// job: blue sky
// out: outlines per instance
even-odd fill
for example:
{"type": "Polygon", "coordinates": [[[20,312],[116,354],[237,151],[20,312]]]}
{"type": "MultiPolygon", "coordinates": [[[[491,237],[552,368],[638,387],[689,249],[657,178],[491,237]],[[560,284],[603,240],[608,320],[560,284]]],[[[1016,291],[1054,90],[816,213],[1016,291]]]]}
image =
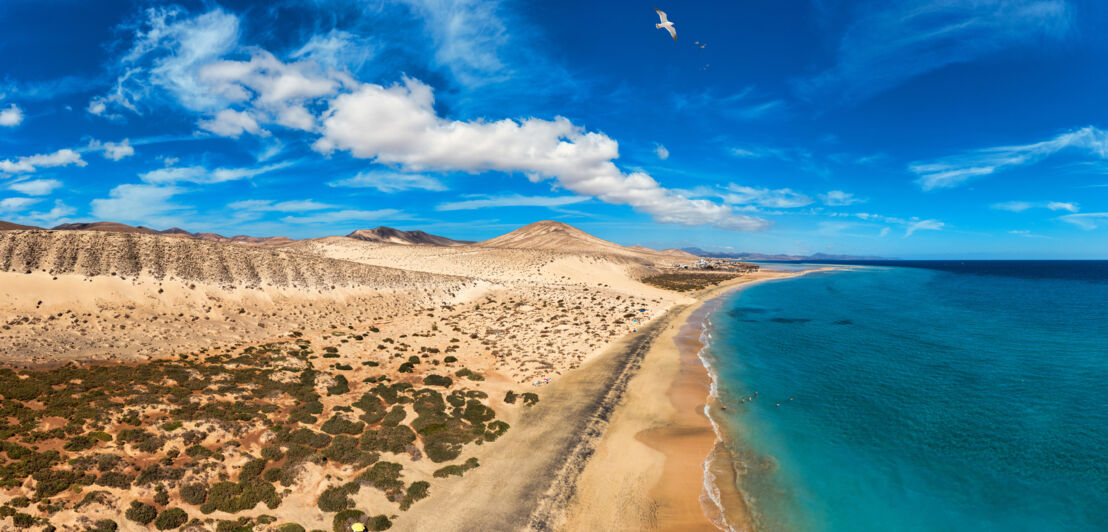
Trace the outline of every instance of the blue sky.
{"type": "Polygon", "coordinates": [[[0,220],[44,226],[96,219],[228,234],[324,236],[383,224],[479,241],[540,219],[558,219],[619,243],[781,253],[847,253],[912,258],[1108,258],[1108,108],[1108,8],[1087,0],[888,1],[800,0],[678,3],[425,0],[277,2],[102,2],[5,0],[0,9],[0,220]],[[657,6],[677,25],[678,41],[657,28],[657,6]]]}

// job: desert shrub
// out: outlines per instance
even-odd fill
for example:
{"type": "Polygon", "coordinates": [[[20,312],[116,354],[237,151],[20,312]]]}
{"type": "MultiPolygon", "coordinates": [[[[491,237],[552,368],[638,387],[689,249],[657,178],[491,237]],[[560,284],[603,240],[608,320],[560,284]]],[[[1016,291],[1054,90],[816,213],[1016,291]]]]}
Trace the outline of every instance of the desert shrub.
{"type": "Polygon", "coordinates": [[[279,482],[283,480],[285,476],[282,469],[272,468],[265,471],[262,475],[263,479],[268,482],[279,482]]]}
{"type": "Polygon", "coordinates": [[[400,505],[401,510],[408,510],[412,504],[427,497],[428,493],[429,483],[425,481],[418,481],[411,484],[407,489],[403,500],[400,505]]]}
{"type": "Polygon", "coordinates": [[[373,361],[362,361],[361,365],[369,367],[378,367],[380,363],[373,361]]]}
{"type": "Polygon", "coordinates": [[[81,435],[83,436],[76,436],[70,439],[63,447],[66,451],[77,452],[91,448],[97,444],[98,440],[89,436],[81,435]]]}
{"type": "Polygon", "coordinates": [[[405,452],[408,445],[414,443],[417,437],[415,432],[409,427],[405,425],[397,425],[393,426],[384,426],[378,429],[367,430],[361,435],[360,448],[365,451],[387,452],[397,454],[405,452]]]}
{"type": "Polygon", "coordinates": [[[519,396],[513,391],[509,390],[506,394],[503,401],[507,404],[514,404],[519,396]]]}
{"type": "Polygon", "coordinates": [[[423,379],[423,383],[427,385],[434,386],[448,387],[452,385],[452,379],[448,377],[434,374],[432,374],[427,376],[423,379]]]}
{"type": "Polygon", "coordinates": [[[288,523],[280,525],[276,528],[277,532],[306,532],[306,529],[302,526],[298,524],[292,523],[288,523]]]}
{"type": "MultiPolygon", "coordinates": [[[[327,388],[328,395],[339,395],[347,393],[350,390],[347,379],[341,375],[337,375],[335,378],[335,384],[327,388]]],[[[345,369],[351,369],[348,365],[345,369]]]]}
{"type": "Polygon", "coordinates": [[[283,456],[283,454],[279,447],[275,446],[266,446],[261,449],[261,453],[262,457],[268,460],[272,461],[276,461],[280,460],[283,456]]]}
{"type": "Polygon", "coordinates": [[[484,381],[485,379],[483,376],[467,368],[463,368],[455,372],[455,376],[462,378],[466,378],[472,381],[484,381]]]}
{"type": "Polygon", "coordinates": [[[405,418],[407,414],[403,407],[398,406],[394,406],[382,420],[382,424],[385,426],[398,426],[405,418]]]}
{"type": "Polygon", "coordinates": [[[317,501],[317,506],[322,510],[326,512],[339,512],[354,506],[354,501],[349,496],[358,492],[360,488],[359,484],[355,482],[351,482],[343,485],[331,487],[324,490],[319,497],[317,501]]]}
{"type": "Polygon", "coordinates": [[[179,480],[184,476],[185,470],[179,468],[163,467],[158,464],[153,464],[142,470],[135,482],[140,485],[145,485],[154,482],[174,480],[179,480]]]}
{"type": "Polygon", "coordinates": [[[192,445],[186,449],[186,453],[189,457],[194,458],[202,458],[207,457],[212,455],[212,451],[200,445],[192,445]]]}
{"type": "Polygon", "coordinates": [[[156,528],[160,530],[166,530],[175,529],[185,524],[188,520],[188,516],[186,512],[179,508],[168,508],[161,512],[157,517],[155,521],[156,528]]]}
{"type": "Polygon", "coordinates": [[[180,421],[174,420],[176,421],[170,421],[163,424],[161,428],[165,431],[170,432],[174,431],[182,427],[183,423],[180,421]]]}
{"type": "Polygon", "coordinates": [[[290,410],[290,414],[289,421],[298,422],[306,424],[313,424],[317,422],[316,415],[322,414],[323,406],[316,397],[310,400],[302,403],[290,410]]]}
{"type": "Polygon", "coordinates": [[[241,482],[246,480],[255,479],[259,477],[267,464],[267,460],[263,458],[250,460],[242,467],[239,473],[239,481],[241,482]]]}
{"type": "Polygon", "coordinates": [[[524,405],[531,406],[535,404],[539,401],[539,396],[531,391],[526,393],[522,394],[522,398],[524,405]]]}
{"type": "Polygon", "coordinates": [[[253,509],[258,503],[265,502],[270,509],[276,508],[280,504],[280,500],[273,485],[261,480],[257,479],[239,483],[225,482],[218,482],[210,488],[207,501],[201,508],[201,512],[208,513],[215,510],[219,510],[230,513],[253,509]]]}
{"type": "Polygon", "coordinates": [[[36,521],[34,517],[26,513],[18,512],[13,515],[13,524],[18,528],[28,528],[34,525],[36,521]]]}
{"type": "Polygon", "coordinates": [[[451,476],[461,476],[466,472],[479,466],[478,458],[472,457],[462,464],[458,465],[452,465],[444,467],[435,471],[432,475],[436,478],[445,478],[451,476]]]}
{"type": "Polygon", "coordinates": [[[42,469],[32,474],[32,478],[36,480],[35,492],[36,498],[41,499],[51,497],[68,489],[74,484],[91,484],[95,477],[92,475],[87,475],[69,471],[50,469],[42,469]]]}
{"type": "Polygon", "coordinates": [[[400,365],[398,369],[398,373],[412,373],[414,370],[414,365],[409,362],[405,362],[400,365]]]}
{"type": "Polygon", "coordinates": [[[361,434],[364,428],[364,423],[354,422],[336,414],[322,425],[320,429],[330,434],[347,434],[356,435],[361,434]]]}
{"type": "Polygon", "coordinates": [[[306,428],[301,428],[294,431],[290,432],[284,440],[284,443],[299,444],[319,449],[327,446],[331,441],[331,436],[322,433],[318,433],[306,428]]]}
{"type": "Polygon", "coordinates": [[[125,513],[126,518],[134,522],[145,525],[154,520],[157,515],[157,512],[154,506],[136,501],[132,501],[129,508],[125,513]]]}
{"type": "Polygon", "coordinates": [[[443,362],[446,363],[454,363],[458,361],[458,359],[454,356],[451,355],[444,357],[443,362]]]}
{"type": "Polygon", "coordinates": [[[207,501],[208,495],[208,490],[207,486],[201,483],[194,483],[182,486],[179,491],[179,496],[185,503],[196,505],[201,505],[207,501]]]}
{"type": "Polygon", "coordinates": [[[509,427],[508,423],[501,421],[492,421],[487,426],[487,430],[484,434],[485,440],[489,442],[495,441],[507,431],[509,427]]]}
{"type": "Polygon", "coordinates": [[[389,462],[378,462],[359,475],[356,480],[382,491],[387,491],[396,488],[403,488],[403,482],[399,480],[402,469],[400,464],[389,462]]]}
{"type": "Polygon", "coordinates": [[[87,531],[88,532],[116,532],[119,528],[117,523],[113,520],[109,519],[101,519],[96,521],[95,521],[87,531]]]}
{"type": "Polygon", "coordinates": [[[359,440],[350,436],[340,435],[335,437],[330,446],[322,452],[323,456],[330,460],[340,463],[346,464],[355,463],[362,463],[367,464],[377,460],[377,455],[374,453],[367,453],[359,449],[359,440]]]}
{"type": "Polygon", "coordinates": [[[156,490],[154,501],[156,505],[164,506],[169,503],[169,498],[168,494],[163,486],[159,485],[156,490]]]}
{"type": "Polygon", "coordinates": [[[97,485],[122,489],[130,488],[135,477],[123,473],[110,471],[102,474],[96,481],[97,485]]]}
{"type": "Polygon", "coordinates": [[[379,422],[386,416],[386,406],[380,398],[370,393],[366,393],[357,401],[352,405],[364,411],[360,418],[363,421],[370,424],[374,424],[379,422]]]}
{"type": "Polygon", "coordinates": [[[12,499],[8,501],[8,504],[14,507],[19,508],[27,508],[30,504],[30,499],[24,496],[20,496],[12,499]]]}

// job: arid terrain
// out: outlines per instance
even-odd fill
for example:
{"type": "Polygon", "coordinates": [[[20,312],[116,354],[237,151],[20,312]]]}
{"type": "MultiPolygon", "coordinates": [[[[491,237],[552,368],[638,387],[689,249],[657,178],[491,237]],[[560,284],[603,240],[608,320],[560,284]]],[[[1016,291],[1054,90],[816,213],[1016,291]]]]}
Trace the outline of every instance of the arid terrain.
{"type": "Polygon", "coordinates": [[[684,290],[717,284],[736,274],[698,273],[683,287],[643,284],[643,278],[686,275],[674,267],[697,259],[683,252],[619,246],[558,222],[539,222],[485,242],[468,243],[422,233],[380,228],[313,240],[225,238],[100,223],[44,231],[14,227],[0,232],[0,363],[3,451],[0,461],[0,528],[249,530],[347,530],[357,521],[372,529],[469,529],[482,519],[492,526],[543,528],[543,514],[569,497],[535,471],[526,483],[499,482],[516,497],[491,514],[466,504],[448,516],[435,511],[458,496],[459,477],[506,471],[509,464],[550,465],[589,450],[572,430],[535,438],[565,424],[595,433],[598,413],[611,410],[636,363],[628,341],[676,306],[694,301],[684,290]],[[559,391],[544,405],[548,388],[559,391]]]}

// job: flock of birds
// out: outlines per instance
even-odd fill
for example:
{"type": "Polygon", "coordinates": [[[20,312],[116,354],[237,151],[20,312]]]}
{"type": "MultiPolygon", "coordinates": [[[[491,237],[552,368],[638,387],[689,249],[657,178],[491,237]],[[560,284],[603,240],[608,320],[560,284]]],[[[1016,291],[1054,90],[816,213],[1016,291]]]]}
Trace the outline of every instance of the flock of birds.
{"type": "MultiPolygon", "coordinates": [[[[659,17],[660,21],[656,26],[657,29],[663,29],[667,31],[675,42],[677,40],[677,34],[675,26],[673,22],[669,20],[667,14],[659,9],[655,8],[655,10],[659,17]]],[[[707,45],[698,41],[694,41],[694,46],[696,46],[700,49],[704,49],[707,45]]],[[[707,69],[710,65],[706,64],[703,69],[707,69]]]]}

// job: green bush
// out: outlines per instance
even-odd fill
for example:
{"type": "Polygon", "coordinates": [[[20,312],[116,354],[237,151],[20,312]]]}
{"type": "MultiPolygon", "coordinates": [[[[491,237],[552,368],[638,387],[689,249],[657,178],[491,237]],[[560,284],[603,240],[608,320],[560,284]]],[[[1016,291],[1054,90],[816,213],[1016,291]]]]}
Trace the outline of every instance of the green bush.
{"type": "Polygon", "coordinates": [[[364,428],[364,423],[354,422],[336,414],[322,425],[321,428],[324,432],[335,435],[340,434],[344,434],[357,435],[361,434],[364,428]]]}
{"type": "Polygon", "coordinates": [[[536,393],[528,392],[523,394],[522,395],[522,399],[525,405],[530,406],[535,404],[539,401],[539,397],[536,393]]]}
{"type": "Polygon", "coordinates": [[[273,485],[259,479],[239,483],[225,482],[218,482],[209,489],[208,500],[201,509],[219,510],[230,513],[253,509],[259,503],[264,502],[270,509],[274,509],[280,504],[280,500],[273,485]]]}
{"type": "Polygon", "coordinates": [[[306,532],[305,528],[299,524],[291,523],[287,523],[281,525],[277,527],[277,532],[306,532]]]}
{"type": "Polygon", "coordinates": [[[36,521],[34,517],[30,515],[25,513],[20,512],[13,515],[13,524],[18,528],[28,528],[34,525],[36,521]]]}
{"type": "Polygon", "coordinates": [[[188,516],[186,512],[179,508],[168,508],[161,512],[157,517],[155,521],[156,528],[160,530],[167,530],[179,528],[188,521],[188,516]]]}
{"type": "Polygon", "coordinates": [[[283,454],[279,447],[275,446],[266,446],[261,449],[261,453],[262,457],[268,460],[272,461],[276,461],[280,460],[283,456],[283,454]]]}
{"type": "Polygon", "coordinates": [[[87,532],[116,532],[119,528],[117,523],[113,520],[109,519],[102,519],[94,522],[87,532]]]}
{"type": "Polygon", "coordinates": [[[103,486],[124,489],[131,487],[134,477],[120,472],[109,471],[109,472],[104,473],[97,479],[96,484],[103,486]]]}
{"type": "Polygon", "coordinates": [[[411,484],[407,489],[403,501],[401,502],[400,509],[405,510],[409,509],[412,504],[427,497],[428,493],[429,483],[425,481],[418,481],[411,484]]]}
{"type": "Polygon", "coordinates": [[[157,512],[154,506],[136,501],[132,501],[129,508],[125,513],[126,518],[134,522],[145,525],[154,520],[157,515],[157,512]]]}
{"type": "MultiPolygon", "coordinates": [[[[328,395],[339,395],[347,393],[350,390],[347,379],[341,375],[337,375],[335,378],[335,384],[327,388],[328,395]]],[[[345,369],[351,369],[348,365],[345,369]]]]}
{"type": "Polygon", "coordinates": [[[432,386],[451,387],[453,380],[449,377],[433,374],[427,376],[423,379],[423,383],[432,386]]]}
{"type": "Polygon", "coordinates": [[[509,390],[506,394],[503,401],[507,404],[514,404],[519,396],[513,391],[509,390]]]}
{"type": "Polygon", "coordinates": [[[179,491],[179,497],[185,502],[194,505],[201,505],[207,501],[208,495],[208,490],[207,486],[201,483],[194,483],[182,486],[179,491]]]}
{"type": "Polygon", "coordinates": [[[357,480],[382,491],[387,491],[396,488],[403,488],[403,482],[399,480],[400,475],[403,468],[400,464],[389,462],[378,462],[359,475],[357,480]]]}
{"type": "Polygon", "coordinates": [[[407,414],[403,407],[398,406],[394,406],[386,415],[382,421],[382,425],[387,427],[391,426],[393,427],[397,426],[405,419],[407,414]]]}
{"type": "Polygon", "coordinates": [[[251,460],[241,467],[238,478],[240,482],[258,478],[261,474],[267,464],[267,460],[263,458],[251,460]]]}
{"type": "Polygon", "coordinates": [[[457,362],[459,360],[454,356],[451,355],[449,356],[444,357],[443,362],[448,364],[457,362]]]}
{"type": "Polygon", "coordinates": [[[356,407],[365,412],[360,417],[361,420],[370,424],[374,424],[382,421],[387,414],[386,406],[382,400],[374,394],[366,393],[357,401],[352,406],[356,407]]]}
{"type": "Polygon", "coordinates": [[[376,453],[364,452],[359,449],[359,440],[350,436],[340,435],[335,437],[330,446],[322,452],[323,456],[330,460],[340,463],[347,464],[357,463],[368,464],[376,461],[378,457],[376,453]]]}
{"type": "Polygon", "coordinates": [[[387,452],[397,454],[405,452],[408,445],[414,443],[417,437],[416,433],[409,427],[405,425],[398,425],[394,426],[384,426],[378,429],[366,430],[361,437],[360,448],[365,451],[387,452]]]}
{"type": "Polygon", "coordinates": [[[340,486],[336,486],[325,489],[319,497],[317,501],[317,506],[322,510],[326,512],[339,512],[354,506],[354,501],[350,499],[350,496],[358,492],[360,488],[359,484],[355,482],[351,482],[340,486]]]}
{"type": "Polygon", "coordinates": [[[483,376],[467,368],[463,368],[455,372],[455,376],[462,378],[466,378],[472,381],[484,381],[485,379],[483,376]]]}
{"type": "Polygon", "coordinates": [[[478,458],[472,457],[464,463],[460,465],[453,465],[447,466],[435,471],[432,475],[436,478],[445,478],[451,476],[461,476],[466,472],[479,466],[478,458]]]}

